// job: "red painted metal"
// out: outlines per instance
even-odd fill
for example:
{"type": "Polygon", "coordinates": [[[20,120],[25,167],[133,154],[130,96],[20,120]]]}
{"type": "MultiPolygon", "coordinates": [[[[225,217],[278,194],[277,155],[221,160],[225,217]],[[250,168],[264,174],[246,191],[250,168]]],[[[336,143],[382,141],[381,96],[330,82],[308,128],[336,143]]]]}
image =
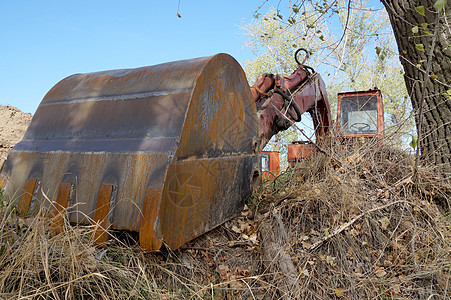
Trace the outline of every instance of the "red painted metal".
{"type": "Polygon", "coordinates": [[[251,88],[252,93],[257,109],[257,116],[259,124],[259,134],[260,146],[261,151],[273,135],[280,131],[286,130],[295,122],[300,120],[300,116],[305,112],[309,112],[312,118],[315,129],[316,137],[324,136],[331,126],[330,110],[325,85],[320,75],[316,72],[311,74],[305,66],[299,65],[298,69],[294,71],[292,75],[288,77],[283,77],[279,75],[268,74],[264,74],[258,78],[256,83],[251,88]]]}
{"type": "Polygon", "coordinates": [[[310,142],[298,141],[294,141],[288,145],[288,150],[287,159],[290,165],[293,165],[300,161],[313,157],[316,153],[316,148],[314,144],[310,142]]]}
{"type": "Polygon", "coordinates": [[[262,179],[265,180],[269,180],[274,178],[278,175],[280,171],[279,152],[277,151],[263,151],[261,152],[262,164],[262,179]]]}
{"type": "MultiPolygon", "coordinates": [[[[384,134],[384,108],[382,100],[382,95],[380,89],[372,89],[374,90],[340,93],[338,94],[337,115],[337,120],[336,125],[341,139],[350,141],[352,143],[353,139],[362,137],[367,138],[381,138],[384,134]],[[361,103],[353,106],[355,107],[357,112],[364,112],[362,108],[369,107],[373,108],[377,114],[374,120],[376,123],[374,132],[365,133],[363,130],[359,132],[353,133],[346,132],[346,128],[349,126],[348,122],[343,123],[343,114],[345,113],[354,112],[351,110],[345,109],[344,102],[350,102],[361,103]]],[[[306,142],[301,143],[297,142],[292,142],[288,147],[288,162],[292,165],[296,165],[296,163],[303,160],[314,156],[316,152],[316,148],[313,144],[306,142]]]]}
{"type": "Polygon", "coordinates": [[[338,131],[341,137],[346,139],[350,138],[367,137],[374,137],[381,138],[384,134],[384,111],[381,91],[378,89],[372,89],[374,90],[347,92],[338,94],[337,111],[337,121],[338,131]],[[375,130],[367,130],[355,131],[355,133],[349,133],[353,130],[348,129],[353,125],[344,114],[355,113],[365,113],[365,108],[369,108],[378,114],[372,118],[367,113],[368,119],[374,122],[375,130]],[[345,106],[345,102],[353,103],[355,105],[349,105],[345,106]],[[354,106],[354,110],[349,109],[349,106],[354,106]]]}

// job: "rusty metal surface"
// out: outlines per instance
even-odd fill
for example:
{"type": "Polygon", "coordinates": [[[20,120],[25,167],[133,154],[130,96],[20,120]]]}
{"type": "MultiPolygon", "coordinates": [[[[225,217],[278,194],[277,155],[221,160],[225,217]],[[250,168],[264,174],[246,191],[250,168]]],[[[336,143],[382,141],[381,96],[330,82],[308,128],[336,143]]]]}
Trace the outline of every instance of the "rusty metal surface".
{"type": "Polygon", "coordinates": [[[19,205],[18,208],[19,213],[23,214],[27,214],[30,210],[32,202],[34,196],[36,191],[36,187],[38,180],[34,179],[28,179],[25,184],[23,193],[21,196],[21,200],[19,205]]]}
{"type": "Polygon", "coordinates": [[[7,181],[7,178],[3,176],[0,176],[0,189],[3,190],[6,185],[7,181]]]}
{"type": "Polygon", "coordinates": [[[160,249],[163,243],[163,237],[160,230],[159,215],[160,208],[161,202],[161,189],[153,188],[149,187],[146,191],[143,206],[142,216],[139,229],[140,245],[143,249],[153,250],[154,249],[160,249]]]}
{"type": "Polygon", "coordinates": [[[175,154],[177,160],[192,157],[212,157],[235,154],[244,155],[256,155],[258,150],[256,111],[255,105],[252,100],[252,96],[244,72],[236,61],[230,56],[214,56],[204,68],[202,73],[197,80],[196,86],[192,93],[190,105],[180,140],[180,144],[175,154]]]}
{"type": "Polygon", "coordinates": [[[52,229],[57,233],[61,233],[63,229],[64,219],[66,215],[66,211],[68,202],[73,185],[70,183],[62,182],[59,187],[57,195],[55,204],[53,221],[52,225],[52,229]]]}
{"type": "Polygon", "coordinates": [[[316,153],[316,148],[314,144],[310,142],[293,142],[288,145],[288,150],[287,159],[290,164],[293,165],[293,163],[314,157],[316,153]]]}
{"type": "Polygon", "coordinates": [[[196,237],[218,225],[218,220],[228,219],[242,209],[246,197],[250,195],[251,177],[253,165],[257,163],[257,157],[249,156],[245,157],[233,156],[232,157],[210,158],[195,160],[182,160],[175,164],[170,165],[167,176],[168,180],[164,187],[162,197],[163,201],[160,208],[161,228],[164,239],[171,249],[177,248],[187,242],[189,237],[196,237]]]}
{"type": "Polygon", "coordinates": [[[47,94],[38,108],[22,141],[12,149],[1,172],[9,181],[5,193],[22,206],[31,206],[20,199],[29,178],[38,180],[39,186],[35,192],[35,206],[55,211],[55,203],[64,204],[57,195],[66,197],[67,217],[72,223],[88,223],[91,219],[104,222],[102,226],[139,232],[141,246],[147,250],[158,250],[164,242],[173,249],[227,220],[239,211],[246,196],[250,194],[252,175],[258,167],[257,153],[258,149],[256,110],[244,73],[238,63],[229,55],[219,54],[211,57],[175,62],[135,69],[108,71],[70,76],[56,84],[47,94]],[[73,190],[69,195],[59,193],[61,183],[69,183],[73,190]],[[109,198],[103,196],[101,186],[111,187],[112,193],[109,198]],[[103,210],[100,217],[99,207],[108,208],[103,210]]]}
{"type": "Polygon", "coordinates": [[[110,206],[115,186],[111,185],[101,184],[99,188],[96,203],[96,207],[93,220],[98,226],[93,234],[93,239],[96,244],[100,245],[104,244],[108,241],[109,237],[107,230],[110,226],[110,222],[108,216],[110,210],[110,206]]]}
{"type": "Polygon", "coordinates": [[[251,87],[252,95],[256,105],[259,124],[259,130],[260,150],[262,150],[272,136],[279,132],[287,129],[295,122],[300,121],[302,113],[309,112],[312,118],[316,136],[318,138],[325,135],[331,125],[331,115],[325,85],[320,75],[315,72],[310,74],[310,70],[301,64],[289,77],[283,77],[279,75],[268,74],[264,74],[258,78],[256,83],[251,87]]]}

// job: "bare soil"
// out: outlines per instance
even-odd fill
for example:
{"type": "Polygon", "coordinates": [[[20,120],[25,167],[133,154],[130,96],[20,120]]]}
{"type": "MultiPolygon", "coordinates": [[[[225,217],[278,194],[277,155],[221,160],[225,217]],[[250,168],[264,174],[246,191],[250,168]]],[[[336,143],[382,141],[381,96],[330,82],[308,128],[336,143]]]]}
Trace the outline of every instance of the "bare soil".
{"type": "Polygon", "coordinates": [[[6,158],[9,151],[12,147],[22,139],[29,124],[33,115],[23,112],[17,108],[9,105],[0,105],[0,167],[6,158]]]}

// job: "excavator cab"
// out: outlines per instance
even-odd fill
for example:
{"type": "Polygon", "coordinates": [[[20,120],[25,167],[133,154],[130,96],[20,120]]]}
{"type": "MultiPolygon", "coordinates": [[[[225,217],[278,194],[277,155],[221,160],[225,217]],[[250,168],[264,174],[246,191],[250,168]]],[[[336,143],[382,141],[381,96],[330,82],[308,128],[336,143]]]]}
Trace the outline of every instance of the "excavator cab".
{"type": "MultiPolygon", "coordinates": [[[[382,95],[379,89],[375,88],[371,90],[365,91],[342,92],[338,94],[337,107],[337,117],[336,124],[338,134],[341,144],[349,146],[355,144],[357,140],[364,140],[374,138],[382,138],[384,134],[384,112],[383,108],[382,95]]],[[[288,163],[292,166],[296,166],[301,162],[314,156],[316,152],[315,145],[307,141],[295,141],[288,145],[288,163]]]]}
{"type": "Polygon", "coordinates": [[[338,131],[341,137],[348,139],[363,137],[365,138],[382,137],[384,133],[384,125],[383,106],[381,93],[380,89],[375,89],[367,91],[362,91],[339,93],[338,95],[337,110],[337,120],[336,124],[339,126],[338,131]]]}

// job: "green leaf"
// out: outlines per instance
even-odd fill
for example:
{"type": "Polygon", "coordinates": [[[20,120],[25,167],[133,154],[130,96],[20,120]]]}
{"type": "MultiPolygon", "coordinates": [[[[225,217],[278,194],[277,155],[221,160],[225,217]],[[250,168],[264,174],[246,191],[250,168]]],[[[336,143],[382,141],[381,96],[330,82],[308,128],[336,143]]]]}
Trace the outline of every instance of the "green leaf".
{"type": "Polygon", "coordinates": [[[412,135],[411,138],[412,136],[411,142],[408,144],[415,150],[417,146],[417,137],[412,135]]]}
{"type": "Polygon", "coordinates": [[[429,77],[431,77],[431,79],[436,79],[439,77],[437,75],[433,74],[429,77]]]}
{"type": "Polygon", "coordinates": [[[411,29],[414,34],[418,33],[419,31],[419,30],[418,26],[413,26],[415,27],[411,27],[413,28],[411,29]]]}
{"type": "Polygon", "coordinates": [[[424,30],[425,33],[432,36],[433,34],[430,32],[426,30],[424,30]]]}
{"type": "Polygon", "coordinates": [[[443,9],[446,4],[447,0],[437,0],[434,5],[434,8],[438,9],[436,10],[440,12],[442,9],[443,11],[443,9]]]}
{"type": "Polygon", "coordinates": [[[448,89],[444,94],[449,98],[451,99],[451,89],[448,89]]]}
{"type": "Polygon", "coordinates": [[[427,29],[428,23],[421,23],[422,28],[425,30],[427,29]]]}
{"type": "Polygon", "coordinates": [[[425,10],[424,6],[419,6],[414,8],[420,15],[425,16],[425,10]]]}
{"type": "Polygon", "coordinates": [[[415,44],[416,49],[418,49],[420,51],[425,52],[424,45],[422,44],[415,44]]]}
{"type": "Polygon", "coordinates": [[[318,37],[320,38],[319,39],[322,41],[324,41],[324,36],[322,35],[318,37]]]}
{"type": "Polygon", "coordinates": [[[403,54],[407,54],[407,51],[405,50],[403,50],[403,54]]]}

